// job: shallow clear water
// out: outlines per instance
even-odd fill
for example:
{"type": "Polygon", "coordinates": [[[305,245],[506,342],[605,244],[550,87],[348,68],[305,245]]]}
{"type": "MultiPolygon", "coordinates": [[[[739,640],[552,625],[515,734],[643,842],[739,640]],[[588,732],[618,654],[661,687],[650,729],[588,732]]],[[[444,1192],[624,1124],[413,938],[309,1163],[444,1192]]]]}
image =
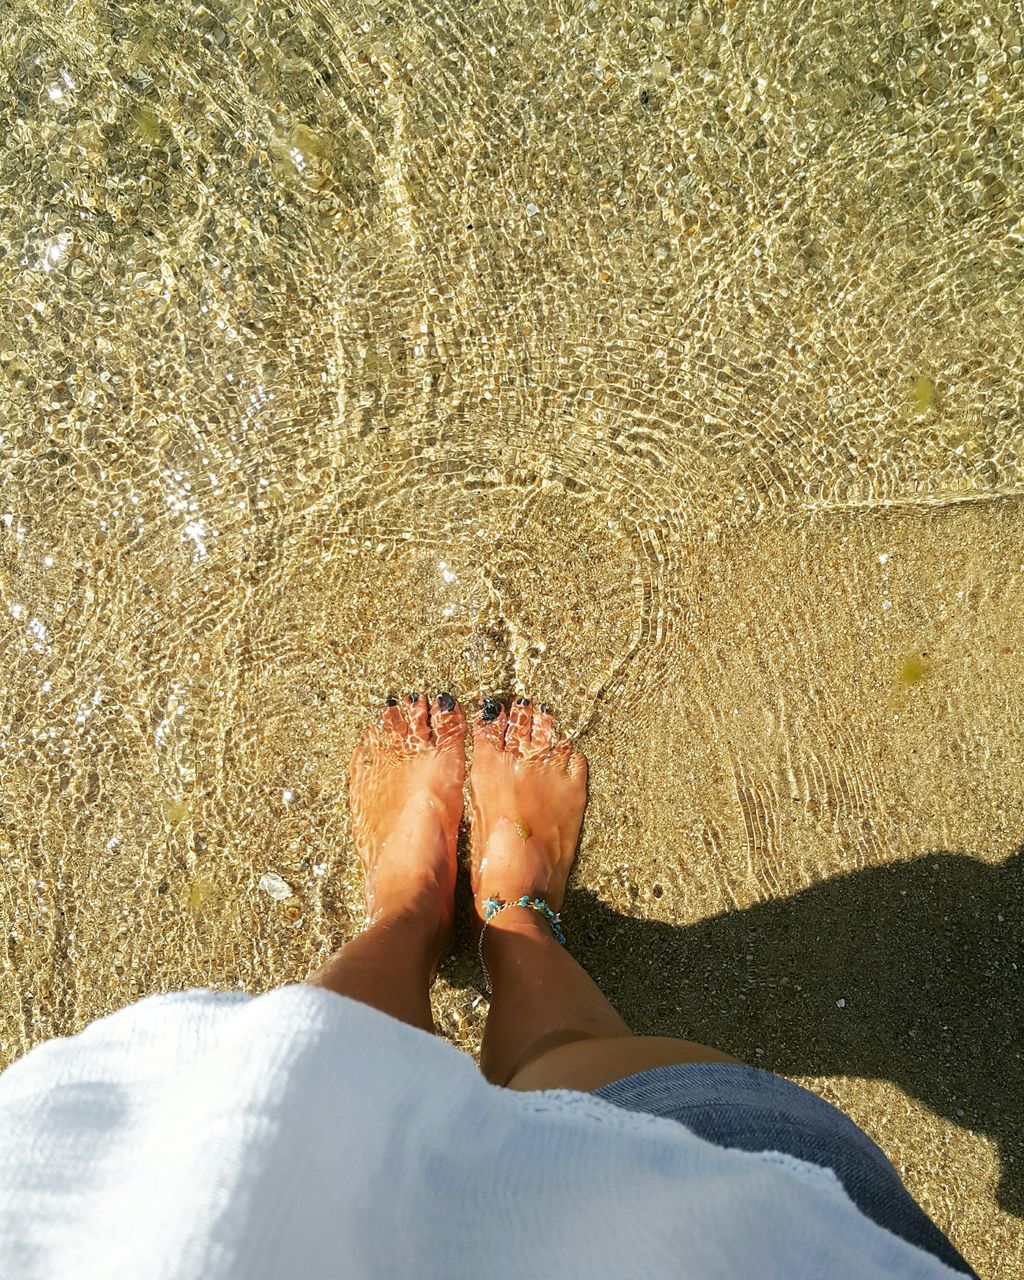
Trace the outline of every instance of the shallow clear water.
{"type": "MultiPolygon", "coordinates": [[[[902,1068],[936,1053],[905,1042],[910,1011],[950,990],[950,974],[914,968],[935,920],[915,919],[855,1033],[849,983],[878,972],[874,950],[837,969],[826,940],[870,903],[856,887],[879,868],[971,866],[990,1001],[1011,992],[1014,920],[987,894],[1024,830],[1020,613],[1024,606],[1022,6],[1015,4],[502,4],[189,5],[9,5],[0,19],[0,283],[0,563],[5,964],[0,1035],[5,1059],[148,991],[210,983],[256,990],[301,976],[362,921],[344,803],[347,756],[363,723],[392,688],[547,700],[591,758],[591,797],[579,861],[576,942],[608,989],[660,938],[661,985],[631,992],[627,1015],[642,1029],[709,1038],[756,1063],[817,1081],[882,1143],[921,1200],[979,1267],[1020,1261],[1019,1108],[962,1084],[1008,1074],[984,1035],[960,1036],[946,1071],[902,1068]],[[756,953],[720,956],[746,974],[728,1001],[678,967],[684,931],[832,886],[840,904],[791,917],[817,996],[799,1015],[756,953]],[[283,876],[293,895],[277,902],[258,886],[267,871],[283,876]]],[[[461,959],[438,988],[440,1027],[472,1049],[485,1008],[461,959]]]]}

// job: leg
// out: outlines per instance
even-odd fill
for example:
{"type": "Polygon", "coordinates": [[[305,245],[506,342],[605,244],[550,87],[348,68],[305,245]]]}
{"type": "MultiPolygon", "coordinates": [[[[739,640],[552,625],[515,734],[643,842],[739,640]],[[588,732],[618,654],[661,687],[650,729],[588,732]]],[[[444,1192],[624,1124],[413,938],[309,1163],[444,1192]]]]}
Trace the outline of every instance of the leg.
{"type": "MultiPolygon", "coordinates": [[[[636,1037],[570,953],[556,942],[546,921],[536,912],[515,908],[495,916],[484,935],[484,954],[492,980],[493,996],[481,1053],[481,1067],[488,1080],[520,1089],[576,1088],[588,1090],[649,1067],[692,1061],[738,1061],[714,1049],[666,1037],[636,1037]]],[[[546,707],[535,713],[524,699],[507,715],[498,704],[487,704],[474,724],[472,879],[477,912],[486,897],[517,898],[525,892],[544,898],[556,911],[560,908],[581,825],[586,796],[586,760],[565,738],[556,739],[546,707]]]]}
{"type": "Polygon", "coordinates": [[[555,941],[549,924],[537,912],[514,909],[496,916],[484,935],[484,955],[491,978],[493,991],[481,1052],[481,1068],[492,1083],[509,1084],[532,1064],[565,1047],[598,1039],[603,1043],[632,1037],[630,1029],[566,949],[555,941]]]}
{"type": "Polygon", "coordinates": [[[591,1091],[608,1082],[656,1066],[682,1062],[711,1061],[734,1062],[739,1061],[715,1049],[667,1037],[637,1037],[566,948],[556,942],[549,925],[537,912],[515,909],[495,918],[484,937],[484,954],[492,980],[493,994],[480,1065],[489,1080],[522,1090],[564,1088],[591,1091]],[[497,924],[503,916],[509,924],[497,924]]]}
{"type": "Polygon", "coordinates": [[[409,915],[379,920],[336,952],[307,982],[366,1003],[394,1017],[432,1033],[434,1029],[429,993],[440,952],[436,931],[436,918],[409,915]]]}
{"type": "Polygon", "coordinates": [[[414,692],[401,707],[391,699],[379,725],[371,725],[355,749],[350,764],[350,792],[354,837],[366,878],[367,926],[306,981],[365,1003],[430,1032],[434,1031],[428,991],[451,935],[458,829],[463,809],[462,792],[465,769],[465,719],[457,703],[445,693],[429,708],[426,698],[414,692]]]}

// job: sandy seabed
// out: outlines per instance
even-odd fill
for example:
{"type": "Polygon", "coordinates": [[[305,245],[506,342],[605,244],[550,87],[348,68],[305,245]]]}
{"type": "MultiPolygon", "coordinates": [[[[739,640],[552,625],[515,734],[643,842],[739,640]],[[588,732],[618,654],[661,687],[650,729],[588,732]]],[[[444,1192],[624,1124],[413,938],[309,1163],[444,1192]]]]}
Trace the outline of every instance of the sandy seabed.
{"type": "MultiPolygon", "coordinates": [[[[1022,15],[1019,3],[607,4],[202,4],[9,6],[0,20],[0,288],[0,645],[1,1061],[148,993],[207,984],[256,992],[301,978],[363,922],[345,801],[347,755],[390,689],[546,700],[591,760],[591,796],[565,920],[571,946],[637,1031],[698,1038],[813,1087],[848,1112],[893,1159],[912,1193],[983,1276],[1009,1280],[1024,1270],[1024,1074],[1021,1063],[1024,615],[1022,15]],[[259,884],[272,871],[292,890],[276,901],[259,884]]],[[[435,989],[440,1031],[475,1052],[487,1006],[464,936],[435,989]]]]}

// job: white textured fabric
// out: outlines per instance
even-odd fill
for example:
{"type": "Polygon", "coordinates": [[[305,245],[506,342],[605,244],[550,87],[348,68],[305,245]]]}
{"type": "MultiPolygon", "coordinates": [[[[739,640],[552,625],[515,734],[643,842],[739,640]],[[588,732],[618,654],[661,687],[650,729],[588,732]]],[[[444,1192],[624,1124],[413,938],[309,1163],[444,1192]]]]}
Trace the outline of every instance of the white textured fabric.
{"type": "Polygon", "coordinates": [[[876,1225],[853,1206],[833,1173],[787,1156],[723,1150],[671,1120],[630,1113],[582,1092],[519,1093],[488,1085],[470,1058],[444,1042],[354,1001],[308,986],[295,984],[255,998],[200,990],[151,997],[94,1023],[79,1035],[39,1045],[0,1076],[0,1275],[6,1280],[273,1280],[333,1277],[581,1277],[681,1277],[797,1280],[954,1277],[959,1273],[876,1225]]]}

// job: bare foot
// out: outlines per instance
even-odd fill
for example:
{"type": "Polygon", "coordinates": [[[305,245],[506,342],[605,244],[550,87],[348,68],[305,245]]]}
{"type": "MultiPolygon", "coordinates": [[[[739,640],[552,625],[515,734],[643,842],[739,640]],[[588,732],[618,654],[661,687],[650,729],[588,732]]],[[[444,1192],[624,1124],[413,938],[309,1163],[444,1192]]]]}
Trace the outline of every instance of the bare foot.
{"type": "MultiPolygon", "coordinates": [[[[582,822],[586,801],[587,761],[567,737],[556,735],[548,708],[535,709],[529,701],[521,698],[508,713],[502,705],[488,700],[472,722],[473,756],[471,775],[471,876],[478,933],[484,912],[482,902],[493,896],[508,900],[527,894],[543,898],[556,913],[560,909],[582,822]]],[[[502,913],[494,919],[503,922],[521,912],[502,913]]]]}
{"type": "Polygon", "coordinates": [[[438,949],[445,947],[451,935],[458,830],[463,810],[466,720],[461,708],[449,694],[442,694],[430,706],[424,694],[411,694],[400,701],[389,699],[379,722],[368,726],[350,761],[350,796],[355,842],[364,871],[368,922],[411,913],[436,922],[438,949]]]}

